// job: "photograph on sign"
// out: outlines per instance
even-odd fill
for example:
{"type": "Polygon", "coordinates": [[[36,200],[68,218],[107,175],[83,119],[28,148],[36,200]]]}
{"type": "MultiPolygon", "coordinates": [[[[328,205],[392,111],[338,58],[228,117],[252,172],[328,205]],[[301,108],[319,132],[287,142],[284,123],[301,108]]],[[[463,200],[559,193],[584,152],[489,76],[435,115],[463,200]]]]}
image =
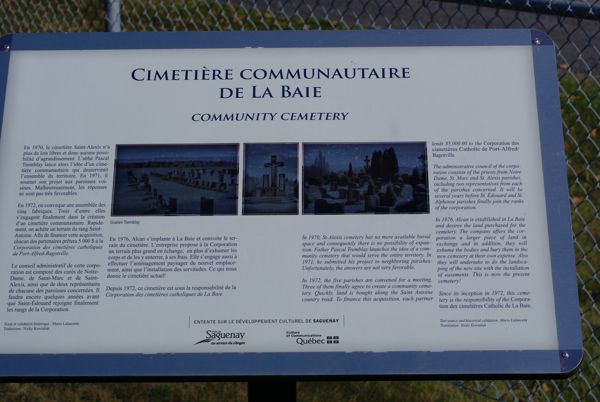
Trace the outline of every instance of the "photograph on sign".
{"type": "Polygon", "coordinates": [[[235,215],[237,211],[238,145],[188,144],[186,145],[117,145],[114,177],[113,216],[182,214],[189,215],[235,215]]]}
{"type": "Polygon", "coordinates": [[[299,177],[298,172],[298,144],[272,144],[245,144],[245,154],[243,213],[247,215],[257,215],[264,214],[273,215],[298,214],[299,177]]]}
{"type": "Polygon", "coordinates": [[[351,144],[345,143],[329,144],[304,144],[304,164],[303,168],[304,196],[304,214],[324,214],[328,213],[347,214],[374,213],[406,213],[429,212],[429,205],[427,181],[426,143],[357,143],[351,144]]]}

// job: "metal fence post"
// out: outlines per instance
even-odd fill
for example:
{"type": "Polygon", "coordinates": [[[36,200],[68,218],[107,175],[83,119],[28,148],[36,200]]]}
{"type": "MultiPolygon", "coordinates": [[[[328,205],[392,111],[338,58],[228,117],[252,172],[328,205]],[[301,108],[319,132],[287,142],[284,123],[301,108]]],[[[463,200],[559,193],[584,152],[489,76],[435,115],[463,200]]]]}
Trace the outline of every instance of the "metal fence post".
{"type": "Polygon", "coordinates": [[[121,25],[120,14],[121,0],[104,0],[105,18],[105,31],[110,32],[121,32],[121,25]]]}

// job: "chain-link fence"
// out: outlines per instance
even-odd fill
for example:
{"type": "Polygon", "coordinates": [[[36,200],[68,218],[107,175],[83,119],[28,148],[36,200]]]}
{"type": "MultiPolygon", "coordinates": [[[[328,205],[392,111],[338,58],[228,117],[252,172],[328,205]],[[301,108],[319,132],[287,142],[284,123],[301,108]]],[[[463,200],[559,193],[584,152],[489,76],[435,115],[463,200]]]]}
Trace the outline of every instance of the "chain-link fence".
{"type": "Polygon", "coordinates": [[[567,380],[469,381],[456,384],[497,400],[600,400],[600,309],[595,300],[600,293],[600,157],[600,1],[534,0],[312,0],[239,0],[233,1],[181,0],[0,0],[0,33],[48,31],[141,31],[331,29],[526,28],[532,28],[548,32],[558,47],[558,66],[566,153],[568,158],[568,173],[585,349],[584,361],[576,374],[567,380]]]}

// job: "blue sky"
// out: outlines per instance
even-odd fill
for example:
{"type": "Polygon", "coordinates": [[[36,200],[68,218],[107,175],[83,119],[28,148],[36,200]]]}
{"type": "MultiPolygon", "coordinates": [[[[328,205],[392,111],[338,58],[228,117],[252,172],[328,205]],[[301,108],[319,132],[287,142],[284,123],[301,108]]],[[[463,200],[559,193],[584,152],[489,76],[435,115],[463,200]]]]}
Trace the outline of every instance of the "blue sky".
{"type": "Polygon", "coordinates": [[[270,174],[270,168],[265,168],[264,164],[271,161],[271,155],[277,155],[277,160],[284,163],[284,167],[278,167],[278,173],[285,173],[290,180],[297,180],[298,158],[298,144],[245,144],[245,152],[244,156],[245,169],[246,175],[254,177],[262,177],[263,174],[270,174]]]}
{"type": "Polygon", "coordinates": [[[320,150],[324,154],[330,170],[338,172],[347,170],[350,162],[352,163],[354,172],[357,172],[363,168],[365,156],[367,156],[371,159],[373,152],[378,150],[383,152],[386,149],[393,147],[396,154],[401,172],[405,171],[410,168],[410,172],[415,166],[420,165],[419,156],[426,153],[426,142],[407,142],[405,143],[322,143],[304,144],[303,153],[305,166],[312,166],[320,150]]]}
{"type": "Polygon", "coordinates": [[[238,144],[187,144],[185,145],[120,145],[117,149],[117,160],[120,162],[137,162],[160,161],[226,161],[237,162],[238,156],[238,144]]]}

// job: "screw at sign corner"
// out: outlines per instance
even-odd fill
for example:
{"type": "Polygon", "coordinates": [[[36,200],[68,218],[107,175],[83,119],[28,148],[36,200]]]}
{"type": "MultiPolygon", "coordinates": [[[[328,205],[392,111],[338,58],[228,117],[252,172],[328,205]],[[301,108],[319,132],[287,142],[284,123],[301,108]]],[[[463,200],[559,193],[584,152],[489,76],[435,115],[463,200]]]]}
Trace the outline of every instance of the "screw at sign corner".
{"type": "Polygon", "coordinates": [[[541,40],[539,38],[535,38],[534,40],[534,44],[536,45],[540,45],[541,44],[541,40]]]}
{"type": "Polygon", "coordinates": [[[561,355],[562,358],[567,359],[569,358],[569,353],[567,352],[562,352],[561,355]]]}
{"type": "Polygon", "coordinates": [[[4,44],[3,49],[5,51],[9,51],[10,49],[10,45],[8,44],[4,44]]]}

